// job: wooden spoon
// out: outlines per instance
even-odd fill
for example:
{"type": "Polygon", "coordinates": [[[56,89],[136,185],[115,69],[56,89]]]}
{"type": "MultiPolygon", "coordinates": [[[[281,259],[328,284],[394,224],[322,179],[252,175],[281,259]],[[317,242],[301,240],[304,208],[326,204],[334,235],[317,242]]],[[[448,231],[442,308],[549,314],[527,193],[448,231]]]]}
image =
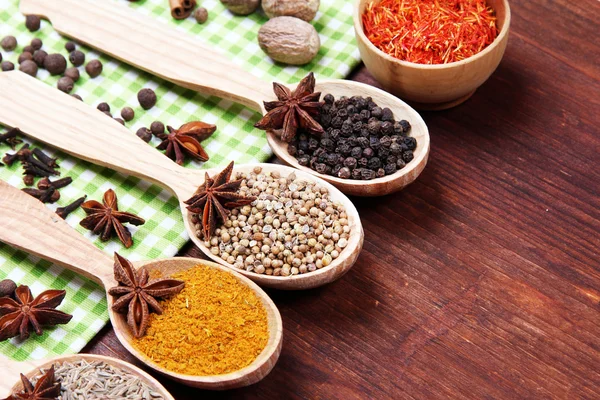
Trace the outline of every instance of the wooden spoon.
{"type": "Polygon", "coordinates": [[[161,394],[165,400],[174,400],[174,398],[157,380],[147,373],[139,368],[127,362],[115,358],[97,355],[87,354],[79,354],[75,355],[60,356],[52,359],[20,362],[0,357],[0,362],[3,367],[3,375],[0,381],[0,397],[4,398],[15,391],[20,391],[22,388],[20,377],[20,372],[30,379],[40,374],[40,369],[45,369],[49,368],[54,364],[69,362],[75,362],[84,360],[90,363],[100,361],[125,371],[138,378],[145,383],[155,391],[161,394]]]}
{"type": "MultiPolygon", "coordinates": [[[[161,22],[144,16],[123,5],[111,1],[75,0],[20,0],[20,10],[25,14],[36,14],[50,20],[57,31],[110,55],[115,58],[174,83],[180,86],[240,103],[258,112],[266,113],[262,101],[275,99],[270,83],[265,82],[244,71],[214,49],[204,45],[200,41],[161,22]]],[[[267,132],[267,139],[274,152],[284,163],[317,176],[331,183],[347,194],[359,196],[379,196],[398,191],[415,180],[425,167],[429,155],[430,143],[428,130],[423,120],[415,110],[394,96],[366,84],[338,79],[317,81],[316,89],[324,94],[330,93],[337,98],[341,96],[369,96],[382,107],[389,107],[394,113],[396,119],[407,119],[412,125],[411,135],[417,139],[418,145],[414,153],[414,159],[406,167],[391,175],[368,181],[347,180],[317,173],[312,169],[300,166],[295,158],[287,153],[287,144],[281,141],[275,133],[267,132]]]]}
{"type": "MultiPolygon", "coordinates": [[[[25,134],[93,163],[146,179],[168,189],[178,197],[187,231],[196,245],[202,249],[206,255],[223,265],[234,268],[219,257],[215,257],[198,237],[189,213],[183,201],[189,199],[205,179],[205,171],[181,167],[131,133],[128,129],[99,111],[19,71],[0,73],[0,124],[20,128],[25,134]]],[[[355,262],[362,248],[364,234],[357,210],[346,196],[330,184],[310,174],[280,165],[267,164],[237,165],[234,171],[251,171],[257,165],[266,172],[277,171],[284,177],[294,172],[300,178],[317,182],[328,188],[332,200],[342,203],[346,210],[351,231],[347,246],[330,265],[314,272],[287,277],[266,275],[234,269],[263,286],[289,290],[313,288],[334,281],[346,273],[355,262]]],[[[208,170],[209,174],[216,174],[219,170],[208,170]]]]}
{"type": "MultiPolygon", "coordinates": [[[[72,270],[102,285],[106,290],[117,285],[113,275],[113,259],[100,250],[39,201],[4,182],[0,180],[0,241],[72,270]]],[[[158,270],[165,276],[192,268],[200,264],[232,274],[244,284],[251,288],[261,300],[267,312],[269,331],[269,340],[265,348],[251,365],[238,371],[222,375],[208,376],[192,376],[172,372],[156,364],[148,357],[134,348],[131,343],[133,338],[124,315],[115,313],[111,310],[112,296],[108,296],[108,311],[115,333],[124,347],[142,362],[157,371],[181,383],[198,388],[218,390],[235,388],[250,385],[263,379],[273,368],[280,354],[282,342],[282,321],[277,307],[263,290],[250,280],[218,264],[192,258],[172,258],[161,260],[136,262],[136,267],[145,267],[150,271],[158,270]]]]}

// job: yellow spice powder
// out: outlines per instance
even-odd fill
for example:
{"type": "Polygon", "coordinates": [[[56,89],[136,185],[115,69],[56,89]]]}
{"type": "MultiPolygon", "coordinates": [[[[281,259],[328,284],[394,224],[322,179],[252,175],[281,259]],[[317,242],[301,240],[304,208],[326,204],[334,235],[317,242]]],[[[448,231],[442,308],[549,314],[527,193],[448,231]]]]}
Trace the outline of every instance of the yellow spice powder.
{"type": "Polygon", "coordinates": [[[164,311],[162,315],[151,314],[149,325],[146,335],[133,341],[133,346],[146,355],[159,365],[171,371],[183,374],[201,376],[225,374],[239,370],[251,364],[265,347],[269,338],[267,315],[264,306],[253,290],[243,284],[232,274],[202,265],[199,265],[186,271],[172,275],[172,278],[183,280],[186,286],[180,293],[160,303],[164,311]]]}

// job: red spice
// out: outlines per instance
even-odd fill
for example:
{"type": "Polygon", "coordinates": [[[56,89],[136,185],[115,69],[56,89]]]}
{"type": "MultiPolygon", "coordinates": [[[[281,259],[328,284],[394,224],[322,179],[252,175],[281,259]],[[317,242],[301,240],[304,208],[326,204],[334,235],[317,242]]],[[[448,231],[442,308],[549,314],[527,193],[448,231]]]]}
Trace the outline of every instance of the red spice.
{"type": "Polygon", "coordinates": [[[443,64],[463,60],[481,51],[494,41],[498,34],[494,12],[492,8],[487,5],[485,0],[383,0],[376,4],[369,4],[362,17],[364,31],[369,40],[377,47],[386,53],[400,60],[423,64],[443,64]]]}

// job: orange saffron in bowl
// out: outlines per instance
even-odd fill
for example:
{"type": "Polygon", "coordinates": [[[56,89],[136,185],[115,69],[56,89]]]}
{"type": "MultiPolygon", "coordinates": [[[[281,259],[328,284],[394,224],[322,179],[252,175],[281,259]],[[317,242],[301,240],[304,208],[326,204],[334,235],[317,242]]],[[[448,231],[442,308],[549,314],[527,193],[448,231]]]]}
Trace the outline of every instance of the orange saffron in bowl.
{"type": "Polygon", "coordinates": [[[493,42],[498,35],[494,10],[486,4],[486,0],[383,0],[378,3],[369,3],[362,16],[364,33],[371,42],[382,51],[400,60],[422,64],[443,64],[463,60],[480,52],[493,42]]]}

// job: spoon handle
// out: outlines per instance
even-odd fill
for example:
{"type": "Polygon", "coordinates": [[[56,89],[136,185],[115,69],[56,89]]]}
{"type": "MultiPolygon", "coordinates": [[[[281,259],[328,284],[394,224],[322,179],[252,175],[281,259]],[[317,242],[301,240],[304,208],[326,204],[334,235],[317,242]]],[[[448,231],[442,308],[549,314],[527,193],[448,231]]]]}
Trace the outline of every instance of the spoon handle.
{"type": "Polygon", "coordinates": [[[114,282],[113,274],[112,259],[72,228],[56,214],[39,201],[0,179],[0,241],[65,267],[99,283],[105,284],[114,282]]]}
{"type": "Polygon", "coordinates": [[[23,14],[34,14],[42,16],[50,20],[57,31],[67,36],[71,37],[113,57],[183,87],[240,103],[256,111],[261,111],[261,101],[273,97],[270,85],[241,69],[217,51],[184,32],[177,31],[166,24],[151,18],[146,17],[114,1],[74,0],[21,0],[20,9],[23,14]]]}
{"type": "Polygon", "coordinates": [[[199,172],[181,167],[144,142],[122,125],[97,110],[66,94],[18,71],[0,73],[0,124],[18,128],[27,135],[87,161],[114,169],[127,174],[137,176],[171,189],[176,194],[191,195],[190,181],[198,181],[199,172]],[[191,179],[195,172],[197,179],[191,179]]]}
{"type": "Polygon", "coordinates": [[[0,365],[2,365],[2,379],[0,379],[0,399],[10,395],[15,384],[20,383],[20,373],[24,374],[45,363],[42,361],[32,361],[18,362],[1,355],[0,356],[0,365]]]}

